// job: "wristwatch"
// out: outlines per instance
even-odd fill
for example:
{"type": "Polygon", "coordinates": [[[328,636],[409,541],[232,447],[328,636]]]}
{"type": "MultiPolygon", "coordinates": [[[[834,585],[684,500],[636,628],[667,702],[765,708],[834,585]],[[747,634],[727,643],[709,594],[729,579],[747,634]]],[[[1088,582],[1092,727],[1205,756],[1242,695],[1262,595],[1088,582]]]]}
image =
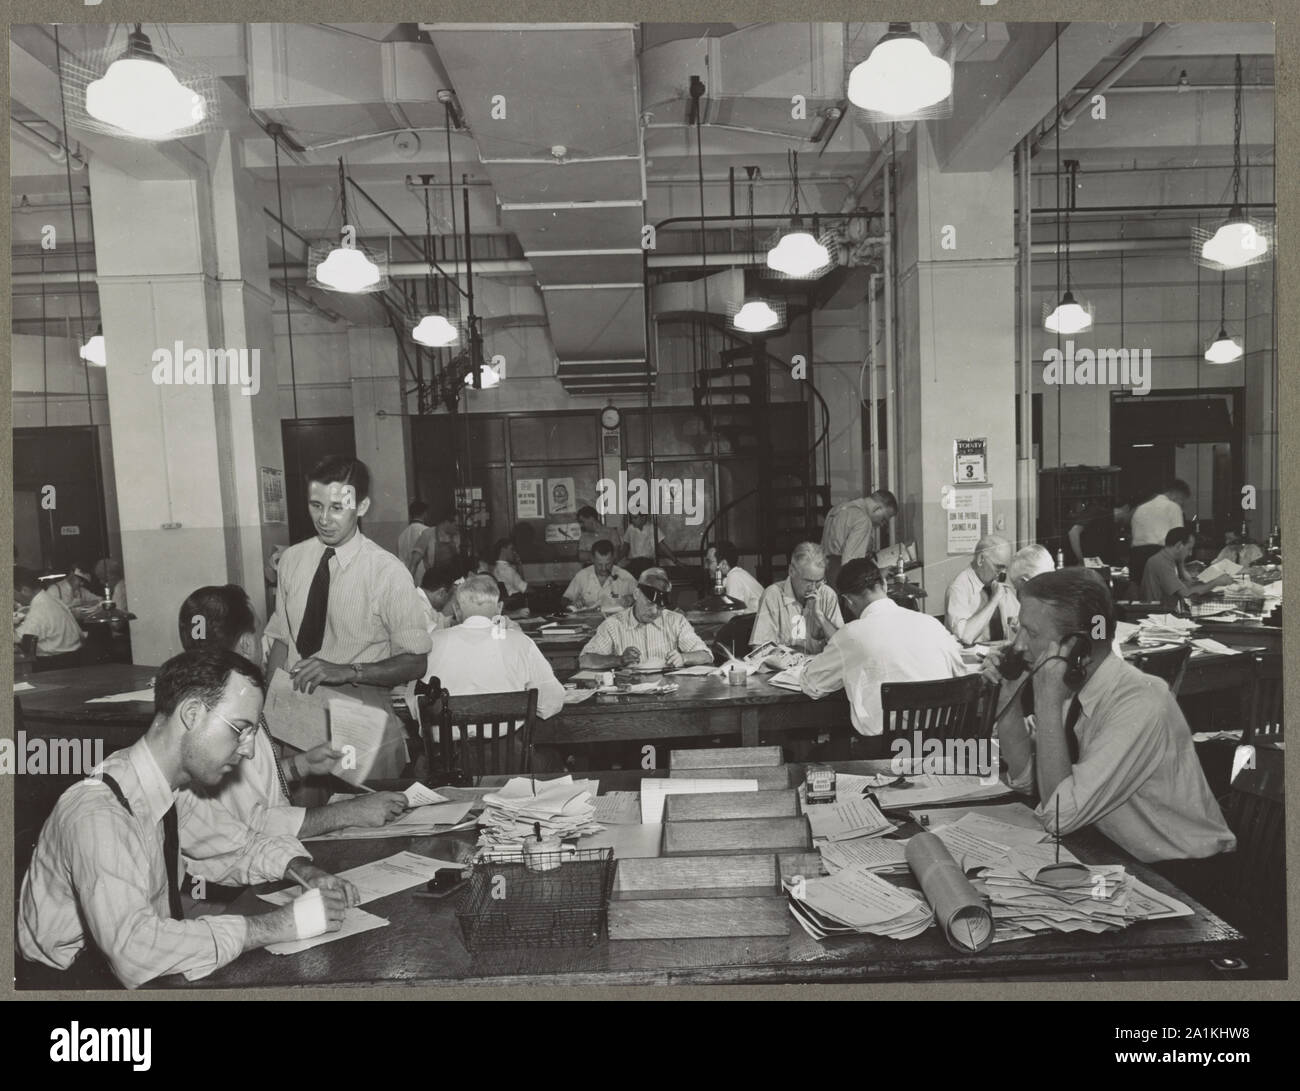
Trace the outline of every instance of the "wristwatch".
{"type": "Polygon", "coordinates": [[[351,685],[360,685],[362,673],[362,664],[358,663],[351,664],[354,676],[351,685]]]}

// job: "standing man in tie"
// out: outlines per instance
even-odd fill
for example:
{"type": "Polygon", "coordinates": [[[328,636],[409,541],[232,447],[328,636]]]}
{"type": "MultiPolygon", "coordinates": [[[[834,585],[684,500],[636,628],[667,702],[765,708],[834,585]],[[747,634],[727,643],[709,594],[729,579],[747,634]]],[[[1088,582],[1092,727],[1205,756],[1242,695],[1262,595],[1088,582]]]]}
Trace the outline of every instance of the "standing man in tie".
{"type": "Polygon", "coordinates": [[[380,778],[399,776],[407,760],[404,730],[389,706],[389,690],[423,676],[431,644],[425,615],[413,590],[410,573],[397,558],[360,533],[359,521],[370,508],[368,468],[359,459],[330,455],[308,473],[308,505],[316,535],[287,549],[280,560],[277,605],[265,631],[272,642],[268,660],[268,675],[287,667],[295,689],[312,694],[320,685],[339,688],[388,714],[384,737],[370,776],[380,778]]]}
{"type": "Polygon", "coordinates": [[[887,490],[880,489],[867,496],[835,506],[828,512],[823,532],[822,548],[827,560],[826,579],[833,583],[841,566],[851,560],[863,559],[876,553],[879,548],[879,530],[897,515],[898,503],[894,495],[887,490]]]}
{"type": "Polygon", "coordinates": [[[1012,547],[1006,539],[998,535],[985,535],[977,544],[971,564],[955,577],[947,589],[945,597],[945,621],[949,629],[965,646],[990,641],[999,642],[1009,637],[1009,621],[1018,615],[1019,608],[1015,593],[1006,581],[1006,574],[1012,559],[1012,547]]]}

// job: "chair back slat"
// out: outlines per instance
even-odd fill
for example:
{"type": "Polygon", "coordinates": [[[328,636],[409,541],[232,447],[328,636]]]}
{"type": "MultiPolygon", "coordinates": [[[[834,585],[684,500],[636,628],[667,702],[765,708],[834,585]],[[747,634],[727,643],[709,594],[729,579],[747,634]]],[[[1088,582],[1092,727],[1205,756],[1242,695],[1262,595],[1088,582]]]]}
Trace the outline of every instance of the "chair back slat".
{"type": "Polygon", "coordinates": [[[1278,743],[1284,741],[1282,669],[1281,657],[1277,652],[1253,654],[1251,682],[1245,704],[1245,719],[1242,744],[1258,742],[1278,743]]]}
{"type": "Polygon", "coordinates": [[[988,684],[980,675],[968,675],[955,678],[931,681],[882,683],[880,689],[886,735],[912,735],[919,732],[923,742],[930,738],[945,739],[988,738],[991,731],[991,718],[983,714],[988,704],[984,693],[988,684]]]}
{"type": "Polygon", "coordinates": [[[531,768],[531,740],[536,718],[538,692],[534,687],[520,691],[453,696],[443,689],[434,698],[421,701],[422,736],[429,771],[451,775],[457,778],[526,772],[531,768]]]}

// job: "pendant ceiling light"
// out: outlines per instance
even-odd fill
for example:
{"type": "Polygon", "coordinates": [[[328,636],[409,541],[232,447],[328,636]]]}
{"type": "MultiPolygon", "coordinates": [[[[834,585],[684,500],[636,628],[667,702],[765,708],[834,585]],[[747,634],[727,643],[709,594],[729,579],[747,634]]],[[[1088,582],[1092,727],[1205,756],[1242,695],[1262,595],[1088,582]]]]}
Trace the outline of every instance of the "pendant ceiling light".
{"type": "MultiPolygon", "coordinates": [[[[779,328],[784,324],[785,305],[778,301],[770,301],[762,296],[747,290],[739,303],[729,301],[728,309],[731,326],[738,331],[748,333],[763,333],[779,328]]],[[[750,223],[748,253],[755,253],[754,232],[754,183],[759,174],[758,167],[746,167],[749,178],[748,192],[749,214],[750,223]]],[[[702,166],[700,167],[701,211],[703,217],[703,197],[702,166]]],[[[701,225],[701,238],[705,238],[703,219],[701,225]]],[[[771,254],[767,261],[771,265],[771,254]]]]}
{"type": "Polygon", "coordinates": [[[788,153],[790,159],[793,189],[793,201],[791,230],[783,234],[776,246],[768,251],[766,261],[768,268],[790,277],[805,279],[818,277],[831,266],[830,252],[815,236],[804,230],[800,210],[800,200],[798,170],[798,153],[792,151],[788,153]]]}
{"type": "Polygon", "coordinates": [[[737,329],[747,332],[765,332],[778,327],[781,322],[778,312],[764,299],[747,300],[735,314],[732,320],[737,329]]]}
{"type": "Polygon", "coordinates": [[[169,63],[158,56],[149,37],[142,30],[142,24],[136,23],[128,36],[125,49],[111,62],[101,77],[86,81],[83,99],[86,114],[98,131],[150,141],[169,140],[210,128],[209,97],[202,92],[203,76],[188,76],[183,82],[169,63]]]}
{"type": "MultiPolygon", "coordinates": [[[[1045,306],[1044,327],[1051,332],[1067,335],[1077,334],[1091,328],[1093,321],[1092,309],[1077,300],[1071,289],[1070,242],[1070,220],[1069,211],[1075,207],[1076,180],[1079,164],[1078,160],[1066,160],[1065,165],[1069,174],[1069,205],[1064,217],[1065,234],[1064,247],[1065,290],[1059,301],[1049,312],[1045,306]]],[[[1058,233],[1060,228],[1061,213],[1058,205],[1058,233]]]]}
{"type": "Polygon", "coordinates": [[[1241,149],[1243,83],[1242,58],[1238,54],[1235,59],[1234,138],[1233,144],[1232,203],[1227,219],[1213,231],[1198,228],[1193,234],[1194,258],[1203,266],[1218,270],[1241,268],[1267,259],[1272,249],[1273,229],[1271,224],[1248,217],[1240,198],[1242,157],[1241,149]]]}
{"type": "MultiPolygon", "coordinates": [[[[459,341],[459,330],[444,316],[431,310],[420,318],[411,335],[416,342],[429,348],[442,348],[456,345],[459,341]]],[[[424,187],[424,199],[426,218],[426,236],[425,241],[426,261],[431,269],[426,280],[427,303],[432,309],[434,288],[432,275],[433,255],[433,221],[430,200],[430,188],[433,178],[429,176],[424,187]]],[[[450,138],[453,121],[450,92],[440,92],[440,99],[444,105],[447,140],[449,202],[451,206],[451,236],[454,241],[457,236],[455,217],[455,200],[451,188],[453,180],[450,138]]],[[[473,373],[472,368],[466,382],[472,382],[473,373]]]]}
{"type": "Polygon", "coordinates": [[[97,328],[95,334],[89,338],[85,344],[80,347],[79,352],[80,359],[90,365],[98,367],[106,367],[106,351],[105,340],[101,328],[97,328]]]}
{"type": "Polygon", "coordinates": [[[387,285],[386,271],[380,263],[386,264],[386,258],[372,253],[355,241],[356,229],[348,220],[347,195],[343,161],[341,156],[338,161],[338,169],[344,241],[342,245],[313,247],[309,256],[309,283],[323,289],[348,293],[363,293],[383,290],[387,285]],[[321,257],[328,246],[328,253],[321,257]]]}
{"type": "Polygon", "coordinates": [[[952,65],[942,58],[934,56],[908,22],[891,22],[888,30],[864,61],[854,67],[849,77],[847,93],[850,102],[881,120],[894,120],[941,116],[952,92],[953,78],[952,65]]]}
{"type": "Polygon", "coordinates": [[[1236,339],[1229,337],[1226,328],[1226,271],[1221,276],[1221,292],[1220,325],[1217,335],[1205,351],[1205,358],[1208,363],[1221,365],[1234,363],[1243,357],[1244,349],[1236,339]]]}
{"type": "Polygon", "coordinates": [[[429,314],[422,317],[411,333],[413,340],[422,345],[433,348],[451,347],[459,342],[459,331],[445,318],[440,315],[429,314]]]}

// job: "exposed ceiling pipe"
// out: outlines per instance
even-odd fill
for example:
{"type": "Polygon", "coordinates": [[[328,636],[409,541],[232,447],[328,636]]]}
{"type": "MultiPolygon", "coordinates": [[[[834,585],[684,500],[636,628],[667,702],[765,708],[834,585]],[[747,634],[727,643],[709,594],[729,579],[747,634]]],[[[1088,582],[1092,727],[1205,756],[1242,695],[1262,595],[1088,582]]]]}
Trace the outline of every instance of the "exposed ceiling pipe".
{"type": "MultiPolygon", "coordinates": [[[[1087,91],[1067,110],[1059,116],[1059,129],[1067,129],[1091,107],[1094,96],[1105,92],[1174,31],[1175,24],[1162,22],[1130,49],[1128,53],[1107,72],[1091,89],[1087,91]]],[[[1032,144],[1031,155],[1059,135],[1057,121],[1053,121],[1032,144]]]]}

